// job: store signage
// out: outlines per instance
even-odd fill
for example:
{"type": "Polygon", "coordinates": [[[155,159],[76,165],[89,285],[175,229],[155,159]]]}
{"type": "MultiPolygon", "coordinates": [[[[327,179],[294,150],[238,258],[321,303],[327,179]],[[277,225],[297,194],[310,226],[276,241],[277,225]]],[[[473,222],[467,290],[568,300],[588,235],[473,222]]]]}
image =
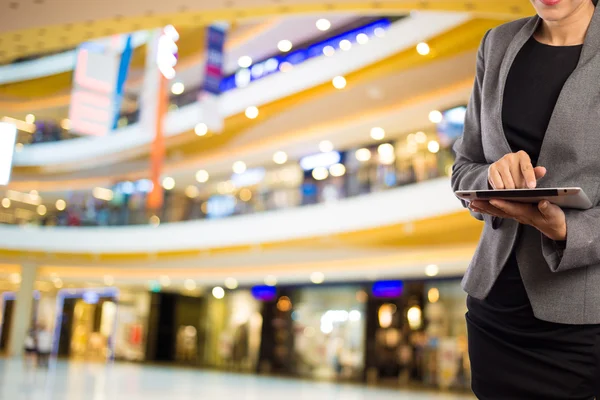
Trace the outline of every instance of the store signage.
{"type": "Polygon", "coordinates": [[[393,280],[389,281],[378,281],[373,284],[372,289],[372,293],[374,297],[379,298],[393,298],[400,297],[403,291],[403,282],[398,280],[393,280]]]}
{"type": "Polygon", "coordinates": [[[9,184],[12,169],[13,157],[17,133],[17,129],[15,125],[7,122],[0,122],[0,186],[9,184]]]}
{"type": "Polygon", "coordinates": [[[252,296],[256,299],[260,301],[272,301],[276,299],[277,295],[277,291],[276,287],[264,285],[260,285],[252,287],[251,292],[252,296]]]}
{"type": "Polygon", "coordinates": [[[341,161],[341,154],[335,150],[331,152],[314,154],[300,159],[300,165],[304,171],[309,171],[319,167],[323,167],[327,168],[341,161]]]}

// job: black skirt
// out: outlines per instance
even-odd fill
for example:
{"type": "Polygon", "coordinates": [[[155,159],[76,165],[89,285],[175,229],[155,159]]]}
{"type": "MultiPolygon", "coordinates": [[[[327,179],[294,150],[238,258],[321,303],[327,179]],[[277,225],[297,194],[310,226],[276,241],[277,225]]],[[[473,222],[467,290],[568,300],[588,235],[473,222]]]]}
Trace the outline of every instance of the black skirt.
{"type": "Polygon", "coordinates": [[[540,320],[535,317],[521,278],[514,254],[505,267],[488,297],[484,301],[468,297],[467,327],[472,374],[472,388],[477,397],[482,400],[568,400],[600,398],[600,325],[565,325],[540,320]]]}

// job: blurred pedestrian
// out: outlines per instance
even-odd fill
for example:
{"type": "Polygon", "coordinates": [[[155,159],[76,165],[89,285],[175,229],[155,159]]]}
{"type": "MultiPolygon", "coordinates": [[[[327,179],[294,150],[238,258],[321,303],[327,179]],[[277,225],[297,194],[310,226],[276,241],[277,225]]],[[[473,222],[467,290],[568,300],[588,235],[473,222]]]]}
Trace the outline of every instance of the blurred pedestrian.
{"type": "Polygon", "coordinates": [[[44,325],[40,325],[37,334],[37,344],[38,366],[46,369],[49,365],[49,359],[52,349],[52,336],[50,332],[44,325]]]}

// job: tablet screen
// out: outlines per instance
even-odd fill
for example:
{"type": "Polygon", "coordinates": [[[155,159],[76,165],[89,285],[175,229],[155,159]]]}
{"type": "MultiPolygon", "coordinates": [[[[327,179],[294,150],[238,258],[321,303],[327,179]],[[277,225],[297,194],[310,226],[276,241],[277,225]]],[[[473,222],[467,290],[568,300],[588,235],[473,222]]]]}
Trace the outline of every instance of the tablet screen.
{"type": "Polygon", "coordinates": [[[496,198],[500,196],[504,198],[518,198],[541,197],[549,197],[558,196],[558,189],[539,189],[535,190],[513,190],[491,191],[477,191],[477,199],[487,199],[496,198]]]}

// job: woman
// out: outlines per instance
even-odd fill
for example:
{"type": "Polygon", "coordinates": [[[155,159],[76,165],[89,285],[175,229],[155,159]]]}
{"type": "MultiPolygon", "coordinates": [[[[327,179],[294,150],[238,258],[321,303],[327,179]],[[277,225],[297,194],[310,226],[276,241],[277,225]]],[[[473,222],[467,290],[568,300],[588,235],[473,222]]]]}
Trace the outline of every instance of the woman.
{"type": "Polygon", "coordinates": [[[486,222],[479,246],[463,280],[463,286],[469,295],[467,319],[473,390],[480,399],[591,399],[600,395],[600,190],[600,7],[596,10],[597,0],[532,0],[538,16],[503,25],[487,33],[478,52],[476,81],[467,112],[464,135],[455,145],[456,157],[452,180],[454,190],[528,188],[562,186],[582,186],[596,207],[586,211],[564,210],[545,201],[535,206],[501,201],[474,201],[469,206],[471,213],[486,222]]]}

